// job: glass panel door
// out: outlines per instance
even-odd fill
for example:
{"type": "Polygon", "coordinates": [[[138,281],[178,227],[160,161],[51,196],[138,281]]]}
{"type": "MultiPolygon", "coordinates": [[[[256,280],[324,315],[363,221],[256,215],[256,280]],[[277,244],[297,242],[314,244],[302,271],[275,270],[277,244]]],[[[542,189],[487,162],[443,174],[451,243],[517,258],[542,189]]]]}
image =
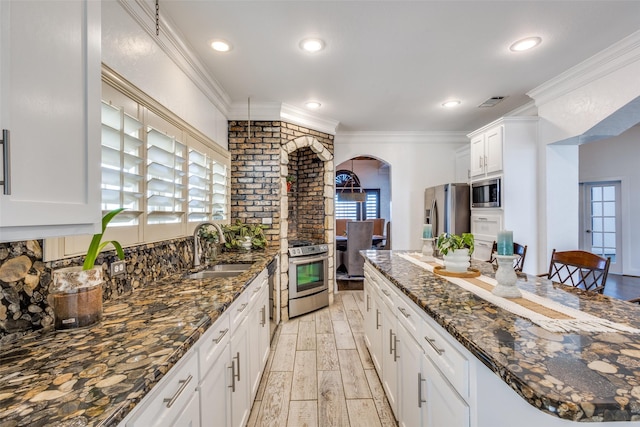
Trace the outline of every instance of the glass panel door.
{"type": "Polygon", "coordinates": [[[584,184],[585,194],[584,237],[584,250],[606,257],[612,258],[609,273],[622,274],[622,257],[620,207],[620,182],[598,182],[584,184]]]}

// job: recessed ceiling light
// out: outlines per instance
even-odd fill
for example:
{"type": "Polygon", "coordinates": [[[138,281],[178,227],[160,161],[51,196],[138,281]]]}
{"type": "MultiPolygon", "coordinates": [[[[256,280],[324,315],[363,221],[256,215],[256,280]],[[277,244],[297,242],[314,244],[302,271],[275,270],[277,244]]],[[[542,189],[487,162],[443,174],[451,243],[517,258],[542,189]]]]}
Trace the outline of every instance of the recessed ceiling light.
{"type": "Polygon", "coordinates": [[[530,49],[538,45],[542,41],[540,37],[530,37],[517,41],[510,46],[510,50],[516,52],[525,51],[530,49]]]}
{"type": "Polygon", "coordinates": [[[310,109],[317,109],[321,107],[321,103],[316,101],[309,101],[305,103],[305,106],[310,109]]]}
{"type": "Polygon", "coordinates": [[[449,108],[455,107],[461,104],[461,101],[459,100],[450,100],[445,102],[441,105],[444,107],[449,108]]]}
{"type": "Polygon", "coordinates": [[[223,40],[217,39],[218,40],[214,40],[211,44],[211,46],[215,51],[222,52],[227,52],[231,50],[231,47],[229,43],[223,40]]]}
{"type": "Polygon", "coordinates": [[[322,39],[308,38],[310,39],[305,39],[300,42],[300,47],[304,50],[308,52],[317,52],[323,49],[325,45],[322,39]]]}

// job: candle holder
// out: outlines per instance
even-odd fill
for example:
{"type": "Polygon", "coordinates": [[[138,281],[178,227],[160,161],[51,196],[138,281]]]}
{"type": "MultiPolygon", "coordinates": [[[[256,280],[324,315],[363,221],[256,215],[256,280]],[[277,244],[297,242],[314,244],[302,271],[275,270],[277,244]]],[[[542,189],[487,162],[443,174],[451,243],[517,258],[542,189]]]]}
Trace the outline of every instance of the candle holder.
{"type": "Polygon", "coordinates": [[[491,292],[495,295],[506,298],[518,298],[522,296],[520,290],[516,287],[517,277],[513,265],[515,256],[511,255],[495,255],[498,264],[498,268],[495,274],[495,278],[498,283],[491,292]]]}
{"type": "Polygon", "coordinates": [[[422,252],[423,258],[424,258],[428,261],[434,261],[433,253],[434,251],[433,245],[434,241],[434,238],[423,238],[423,243],[422,252]]]}

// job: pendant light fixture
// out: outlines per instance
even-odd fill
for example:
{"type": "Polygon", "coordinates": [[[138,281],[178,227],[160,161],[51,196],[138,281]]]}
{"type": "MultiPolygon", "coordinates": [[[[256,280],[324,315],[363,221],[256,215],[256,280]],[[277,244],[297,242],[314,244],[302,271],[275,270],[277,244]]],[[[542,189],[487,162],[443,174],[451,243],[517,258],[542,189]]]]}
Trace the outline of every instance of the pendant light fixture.
{"type": "Polygon", "coordinates": [[[342,187],[341,191],[338,195],[339,201],[351,201],[361,203],[366,201],[366,193],[362,189],[358,178],[355,173],[354,166],[354,161],[352,157],[351,162],[351,177],[349,181],[349,188],[347,192],[347,186],[342,187]],[[355,183],[356,187],[353,187],[355,183]]]}

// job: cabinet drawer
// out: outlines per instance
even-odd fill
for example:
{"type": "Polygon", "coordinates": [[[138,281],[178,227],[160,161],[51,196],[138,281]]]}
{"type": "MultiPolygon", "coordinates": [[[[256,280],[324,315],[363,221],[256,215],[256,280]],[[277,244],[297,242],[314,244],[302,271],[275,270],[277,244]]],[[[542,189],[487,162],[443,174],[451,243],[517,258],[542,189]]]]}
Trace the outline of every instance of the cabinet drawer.
{"type": "Polygon", "coordinates": [[[127,427],[138,427],[167,426],[172,425],[192,398],[198,384],[198,361],[194,352],[190,349],[180,360],[152,389],[150,393],[143,399],[143,403],[136,407],[135,414],[127,423],[127,427]]]}
{"type": "Polygon", "coordinates": [[[448,341],[454,339],[436,323],[431,319],[427,318],[422,324],[423,326],[421,339],[418,341],[422,346],[425,352],[444,376],[464,399],[469,399],[469,361],[448,341]]]}
{"type": "Polygon", "coordinates": [[[476,239],[484,240],[493,242],[497,237],[498,231],[502,229],[502,215],[498,214],[481,214],[474,212],[471,217],[471,231],[476,239]]]}
{"type": "Polygon", "coordinates": [[[201,376],[204,377],[209,370],[213,365],[220,355],[229,341],[230,333],[229,315],[228,311],[224,313],[216,321],[205,333],[200,339],[198,343],[198,359],[201,376]]]}
{"type": "Polygon", "coordinates": [[[245,290],[231,305],[228,310],[229,312],[230,325],[231,333],[241,324],[243,319],[245,318],[248,311],[249,299],[249,292],[245,290]]]}
{"type": "Polygon", "coordinates": [[[248,301],[250,305],[256,301],[257,297],[264,288],[268,286],[267,273],[266,268],[253,280],[249,287],[245,292],[248,292],[248,301]]]}
{"type": "Polygon", "coordinates": [[[415,307],[415,303],[399,295],[396,299],[397,311],[397,316],[399,321],[418,343],[424,337],[421,337],[423,318],[414,307],[415,307]]]}

